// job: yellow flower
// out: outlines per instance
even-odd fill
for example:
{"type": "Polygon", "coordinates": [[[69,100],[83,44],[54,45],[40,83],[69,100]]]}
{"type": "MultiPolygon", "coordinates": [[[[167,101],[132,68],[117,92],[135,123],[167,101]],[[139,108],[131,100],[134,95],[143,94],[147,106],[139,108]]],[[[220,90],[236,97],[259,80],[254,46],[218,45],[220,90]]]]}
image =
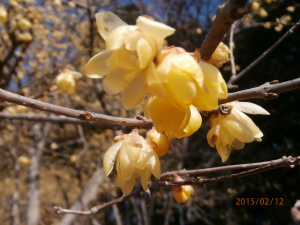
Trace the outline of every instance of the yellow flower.
{"type": "Polygon", "coordinates": [[[18,158],[18,162],[22,165],[27,166],[31,164],[31,160],[27,157],[25,156],[21,156],[18,158]]]}
{"type": "MultiPolygon", "coordinates": [[[[176,201],[180,203],[184,203],[188,201],[190,197],[190,196],[194,194],[194,188],[190,185],[183,185],[181,186],[172,186],[172,192],[174,197],[176,201]]],[[[176,176],[174,180],[177,181],[183,181],[182,177],[176,176]]]]}
{"type": "Polygon", "coordinates": [[[177,108],[170,104],[166,99],[154,97],[151,97],[145,102],[144,107],[144,113],[147,118],[152,119],[154,125],[156,129],[159,133],[165,132],[166,135],[171,138],[180,138],[184,137],[189,136],[195,132],[199,129],[202,123],[202,118],[200,114],[197,109],[193,105],[189,106],[186,110],[181,110],[177,108]]]}
{"type": "Polygon", "coordinates": [[[0,7],[0,23],[3,23],[7,21],[7,12],[5,8],[1,6],[0,7]]]}
{"type": "Polygon", "coordinates": [[[229,55],[230,51],[227,45],[226,45],[222,42],[220,42],[216,49],[209,60],[209,64],[210,63],[218,67],[221,67],[222,65],[230,60],[230,56],[229,55]]]}
{"type": "Polygon", "coordinates": [[[27,29],[31,28],[32,24],[30,21],[24,18],[23,18],[19,20],[18,23],[19,27],[23,30],[27,30],[27,29]]]}
{"type": "Polygon", "coordinates": [[[161,156],[166,155],[170,147],[170,143],[169,139],[165,133],[158,133],[155,128],[154,128],[149,131],[148,131],[146,135],[146,139],[149,143],[158,156],[161,156]]]}
{"type": "Polygon", "coordinates": [[[157,61],[157,69],[153,71],[152,76],[147,77],[147,83],[150,93],[155,96],[166,99],[170,104],[182,111],[187,111],[191,104],[202,110],[212,110],[218,108],[218,98],[227,98],[227,87],[219,70],[211,64],[201,61],[198,63],[194,57],[183,49],[178,47],[172,47],[167,49],[163,50],[157,61]]]}
{"type": "Polygon", "coordinates": [[[255,104],[247,102],[233,102],[222,105],[229,110],[227,114],[222,115],[221,113],[217,115],[213,114],[210,119],[211,124],[211,128],[207,134],[207,138],[209,145],[216,148],[223,162],[227,160],[231,153],[232,148],[239,150],[244,148],[245,143],[249,143],[255,141],[260,141],[263,134],[259,128],[255,124],[245,113],[251,114],[255,114],[270,115],[267,111],[261,107],[255,104]]]}
{"type": "Polygon", "coordinates": [[[58,87],[59,91],[63,93],[72,94],[75,92],[76,88],[76,84],[75,79],[81,76],[81,75],[79,72],[73,71],[66,69],[64,69],[62,73],[61,73],[56,77],[55,82],[58,87]]]}
{"type": "Polygon", "coordinates": [[[135,179],[140,178],[143,189],[147,191],[148,187],[147,185],[152,173],[159,180],[161,172],[161,167],[159,159],[155,152],[149,144],[143,137],[139,135],[137,129],[134,129],[130,134],[126,134],[115,138],[116,143],[111,146],[105,154],[103,160],[103,164],[104,170],[107,176],[110,174],[115,164],[116,164],[117,176],[117,185],[121,188],[124,195],[128,195],[132,190],[135,184],[135,179]]]}
{"type": "Polygon", "coordinates": [[[147,91],[145,80],[146,75],[150,76],[154,68],[153,61],[155,57],[161,50],[165,38],[176,31],[172,28],[143,16],[138,17],[135,25],[128,25],[117,16],[111,12],[107,11],[103,11],[96,14],[97,27],[100,34],[106,43],[106,50],[99,53],[92,57],[86,65],[85,74],[92,78],[100,78],[106,75],[103,82],[104,90],[109,94],[116,94],[124,91],[123,96],[123,101],[125,108],[131,108],[141,101],[144,97],[147,91]]]}

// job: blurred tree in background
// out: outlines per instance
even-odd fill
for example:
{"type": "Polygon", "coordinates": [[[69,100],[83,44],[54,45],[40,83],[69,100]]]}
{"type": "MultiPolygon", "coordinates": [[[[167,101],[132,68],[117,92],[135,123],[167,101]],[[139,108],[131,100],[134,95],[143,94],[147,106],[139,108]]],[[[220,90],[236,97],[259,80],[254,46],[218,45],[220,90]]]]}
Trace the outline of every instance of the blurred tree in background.
{"type": "MultiPolygon", "coordinates": [[[[130,197],[125,201],[107,208],[92,216],[56,215],[53,209],[55,205],[73,209],[84,210],[114,199],[122,195],[121,191],[115,187],[115,176],[105,177],[102,167],[102,156],[112,143],[114,136],[131,130],[125,127],[115,130],[69,121],[52,122],[32,121],[38,115],[51,115],[47,113],[6,102],[0,102],[0,224],[22,225],[55,224],[66,225],[89,224],[93,225],[104,224],[208,224],[287,224],[291,222],[290,209],[300,196],[299,168],[281,168],[257,175],[195,188],[195,195],[185,204],[176,203],[169,188],[153,190],[151,194],[151,206],[147,209],[148,201],[145,194],[130,197]],[[283,198],[284,206],[236,206],[237,197],[244,198],[283,198]],[[7,114],[25,116],[21,119],[8,119],[7,114]]],[[[169,45],[177,45],[191,52],[200,47],[211,25],[218,6],[223,1],[185,0],[155,1],[81,0],[68,1],[58,0],[0,0],[0,88],[31,98],[70,108],[115,116],[131,118],[141,113],[141,106],[131,110],[123,109],[120,95],[110,96],[105,94],[101,85],[101,80],[93,80],[77,74],[73,81],[72,91],[66,92],[59,87],[57,80],[59,74],[74,71],[81,73],[89,58],[104,49],[104,42],[98,33],[94,17],[95,13],[104,10],[112,11],[129,24],[134,24],[137,17],[146,14],[176,29],[176,33],[167,39],[169,45]]],[[[247,3],[248,14],[236,22],[233,30],[234,54],[237,72],[241,71],[268,49],[300,19],[300,3],[296,0],[255,0],[247,3]]],[[[249,144],[241,152],[234,151],[225,165],[257,162],[277,159],[285,155],[300,156],[299,127],[300,115],[298,111],[299,92],[281,93],[278,99],[267,101],[256,99],[250,100],[266,109],[272,114],[267,119],[259,115],[254,119],[264,133],[263,141],[249,144]]],[[[300,33],[298,29],[237,82],[239,90],[255,87],[273,80],[286,81],[299,77],[300,49],[300,33]]],[[[162,171],[216,167],[224,165],[216,151],[207,144],[206,137],[209,121],[204,119],[203,127],[190,137],[172,140],[172,147],[166,156],[161,157],[162,171]]],[[[232,66],[229,62],[220,69],[226,81],[230,81],[232,66]]],[[[226,44],[230,43],[229,33],[223,38],[226,44]]],[[[220,175],[230,174],[221,171],[220,175]]]]}

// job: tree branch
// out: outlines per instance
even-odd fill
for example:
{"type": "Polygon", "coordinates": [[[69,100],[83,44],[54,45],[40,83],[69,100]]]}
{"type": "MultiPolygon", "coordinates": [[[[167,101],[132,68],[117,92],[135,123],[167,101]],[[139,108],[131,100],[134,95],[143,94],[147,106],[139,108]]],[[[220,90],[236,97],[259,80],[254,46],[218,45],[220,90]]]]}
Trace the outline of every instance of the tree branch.
{"type": "Polygon", "coordinates": [[[120,126],[130,126],[140,128],[151,128],[152,124],[151,120],[141,120],[130,118],[125,118],[109,116],[92,112],[84,111],[77,110],[68,108],[47,103],[29,98],[0,89],[0,100],[7,101],[21,105],[31,108],[52,113],[82,120],[87,121],[95,121],[95,122],[108,124],[120,126]]]}
{"type": "MultiPolygon", "coordinates": [[[[256,168],[241,172],[212,178],[195,178],[187,180],[179,181],[156,180],[149,183],[149,189],[175,186],[188,185],[203,186],[203,185],[215,183],[232,179],[236,179],[261,173],[270,170],[281,167],[289,167],[300,166],[300,156],[295,157],[289,156],[283,156],[282,158],[275,160],[268,161],[264,162],[245,164],[234,165],[203,169],[193,170],[183,170],[165,173],[161,175],[161,178],[167,178],[171,176],[178,175],[197,175],[201,174],[217,172],[233,170],[238,169],[244,169],[256,167],[256,168]]],[[[109,207],[113,205],[121,202],[141,192],[141,187],[139,187],[129,194],[130,195],[120,197],[109,202],[104,203],[98,206],[93,207],[89,210],[85,211],[80,211],[65,209],[61,207],[55,206],[54,208],[56,214],[64,214],[87,215],[93,215],[97,213],[104,208],[109,207]]]]}
{"type": "Polygon", "coordinates": [[[253,88],[236,92],[232,93],[230,93],[227,99],[220,99],[218,104],[222,104],[233,101],[240,100],[255,98],[260,98],[266,100],[277,98],[279,93],[282,93],[296,90],[300,89],[300,78],[280,83],[277,81],[268,82],[260,86],[253,88]]]}
{"type": "Polygon", "coordinates": [[[295,30],[299,28],[300,26],[300,20],[292,27],[280,38],[268,49],[264,52],[255,60],[243,70],[238,74],[236,76],[232,76],[228,82],[227,84],[229,88],[252,69],[265,58],[277,47],[286,39],[295,32],[295,30]]]}
{"type": "Polygon", "coordinates": [[[201,58],[204,60],[209,60],[209,59],[215,50],[218,45],[224,37],[224,36],[229,28],[234,22],[236,20],[242,17],[246,12],[245,6],[247,2],[247,0],[226,0],[223,4],[219,6],[216,16],[216,18],[213,23],[211,28],[208,33],[205,39],[200,48],[201,58]]]}

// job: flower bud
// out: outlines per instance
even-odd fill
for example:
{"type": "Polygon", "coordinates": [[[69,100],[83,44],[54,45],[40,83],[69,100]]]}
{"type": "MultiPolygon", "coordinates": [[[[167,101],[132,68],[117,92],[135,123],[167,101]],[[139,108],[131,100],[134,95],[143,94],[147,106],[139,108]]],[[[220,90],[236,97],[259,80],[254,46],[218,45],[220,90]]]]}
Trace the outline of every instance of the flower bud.
{"type": "Polygon", "coordinates": [[[170,143],[169,139],[165,133],[158,133],[154,127],[153,129],[148,132],[146,136],[147,141],[149,142],[151,146],[158,156],[164,156],[168,151],[170,147],[170,143]]]}

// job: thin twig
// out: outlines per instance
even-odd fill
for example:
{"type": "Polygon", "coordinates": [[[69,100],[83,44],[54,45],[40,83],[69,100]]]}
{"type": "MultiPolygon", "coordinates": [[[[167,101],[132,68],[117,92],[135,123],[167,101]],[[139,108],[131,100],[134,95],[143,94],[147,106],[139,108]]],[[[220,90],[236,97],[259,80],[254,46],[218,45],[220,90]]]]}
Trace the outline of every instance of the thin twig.
{"type": "MultiPolygon", "coordinates": [[[[211,178],[194,178],[186,180],[180,181],[162,181],[164,180],[157,181],[153,181],[151,182],[151,186],[152,188],[156,188],[170,186],[192,185],[202,186],[208,184],[215,183],[228,180],[249,176],[261,173],[270,170],[281,167],[290,167],[299,166],[300,164],[300,156],[297,157],[285,156],[280,159],[271,161],[267,164],[264,161],[262,165],[256,168],[241,172],[222,176],[211,178]]],[[[180,175],[185,175],[189,174],[189,171],[185,171],[188,172],[180,175]]],[[[193,175],[196,175],[195,171],[193,171],[193,175]]],[[[230,167],[226,169],[227,170],[231,169],[230,168],[230,167]]],[[[224,167],[222,171],[226,170],[224,169],[224,167]]],[[[244,165],[247,167],[247,164],[244,165]]]]}
{"type": "Polygon", "coordinates": [[[219,100],[219,104],[221,104],[233,101],[240,100],[255,98],[260,98],[266,100],[274,99],[274,98],[278,97],[278,94],[281,93],[288,92],[300,89],[300,78],[280,83],[277,81],[268,82],[260,86],[253,88],[236,92],[232,93],[230,93],[227,99],[221,99],[219,100]]]}
{"type": "Polygon", "coordinates": [[[230,30],[230,37],[229,46],[230,54],[231,70],[231,76],[234,77],[236,76],[236,74],[235,61],[233,52],[234,46],[235,45],[234,42],[234,37],[235,23],[233,23],[230,30]]]}
{"type": "MultiPolygon", "coordinates": [[[[203,186],[203,185],[215,183],[228,180],[235,179],[252,175],[261,173],[270,170],[281,167],[292,167],[300,165],[300,156],[294,157],[289,156],[285,156],[279,159],[264,162],[245,164],[235,165],[220,167],[204,169],[194,170],[184,170],[169,172],[162,174],[160,181],[156,180],[149,183],[149,188],[152,189],[174,186],[187,185],[203,186]],[[212,178],[193,178],[188,180],[178,181],[170,181],[164,180],[161,178],[167,178],[174,175],[197,175],[207,173],[226,171],[238,169],[242,169],[253,168],[253,167],[257,167],[256,168],[241,172],[212,178]]],[[[97,213],[101,210],[105,208],[121,202],[132,196],[133,196],[141,192],[141,187],[139,187],[127,196],[123,196],[113,200],[94,207],[89,210],[85,211],[68,210],[61,207],[55,206],[54,208],[56,214],[64,214],[87,215],[93,215],[97,213]]]]}
{"type": "Polygon", "coordinates": [[[259,63],[267,56],[277,47],[286,39],[295,32],[295,30],[299,28],[300,26],[300,20],[292,27],[280,38],[268,49],[264,52],[255,60],[243,70],[240,73],[233,77],[231,77],[227,84],[229,88],[252,69],[259,63]]]}

